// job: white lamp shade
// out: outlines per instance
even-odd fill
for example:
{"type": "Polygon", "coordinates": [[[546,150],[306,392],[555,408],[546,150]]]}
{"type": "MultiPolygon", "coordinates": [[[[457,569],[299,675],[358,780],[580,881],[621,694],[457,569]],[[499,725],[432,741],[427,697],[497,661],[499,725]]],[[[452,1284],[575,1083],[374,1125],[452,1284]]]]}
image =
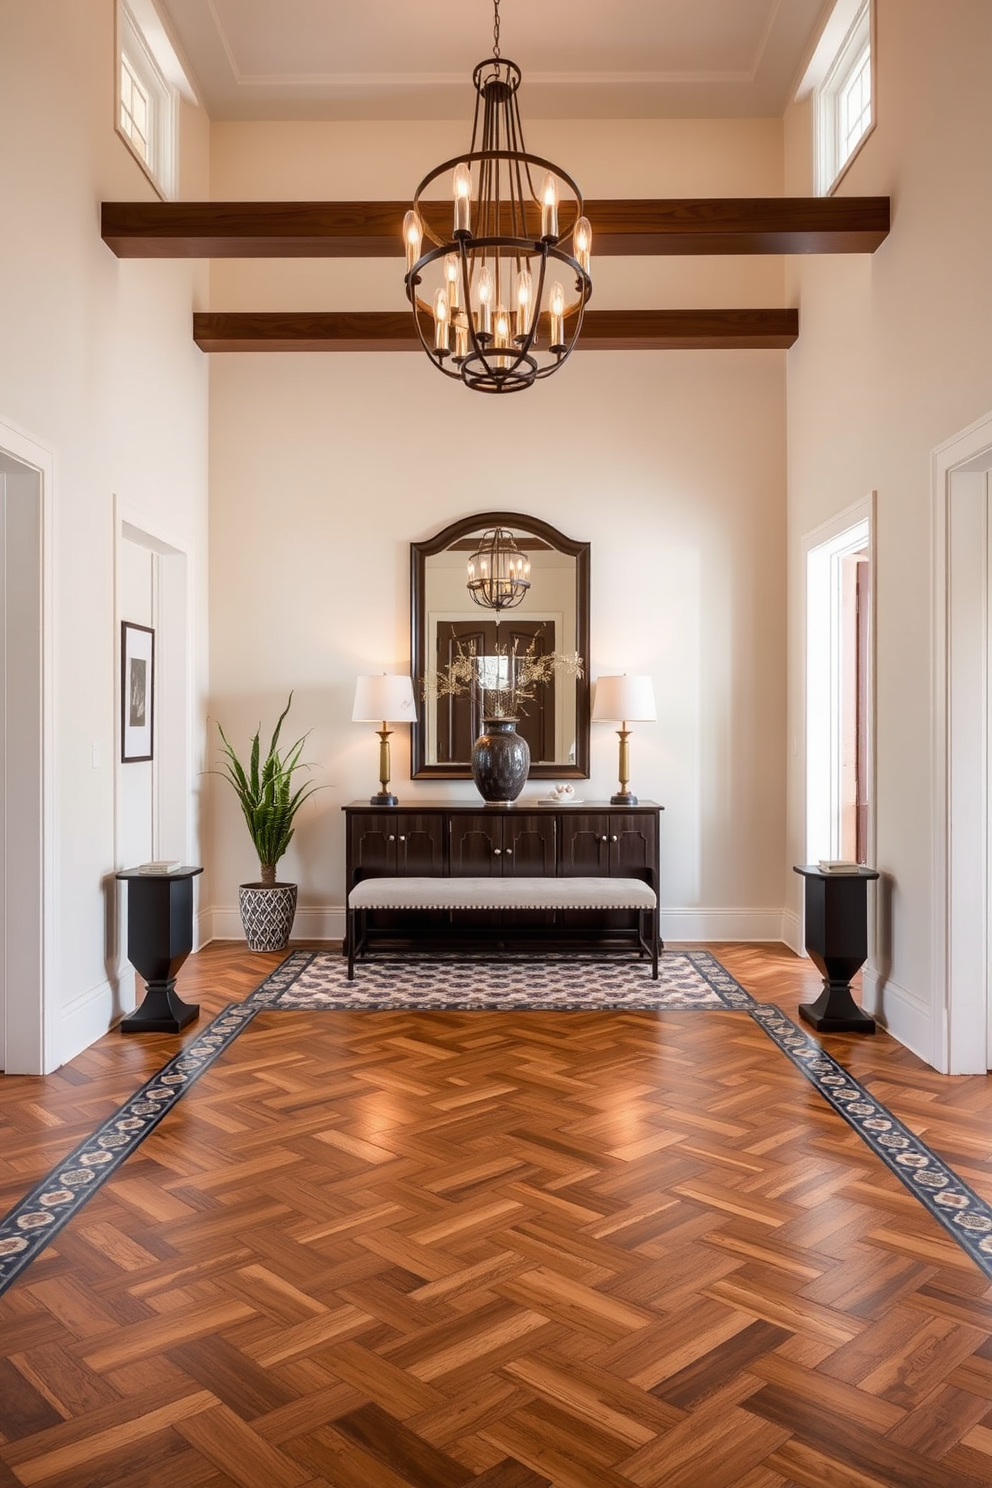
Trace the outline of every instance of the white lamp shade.
{"type": "Polygon", "coordinates": [[[625,675],[600,677],[596,682],[592,718],[597,721],[654,721],[657,717],[652,678],[647,675],[625,675]]]}
{"type": "Polygon", "coordinates": [[[412,681],[409,676],[377,674],[357,677],[352,722],[416,722],[416,709],[412,681]]]}

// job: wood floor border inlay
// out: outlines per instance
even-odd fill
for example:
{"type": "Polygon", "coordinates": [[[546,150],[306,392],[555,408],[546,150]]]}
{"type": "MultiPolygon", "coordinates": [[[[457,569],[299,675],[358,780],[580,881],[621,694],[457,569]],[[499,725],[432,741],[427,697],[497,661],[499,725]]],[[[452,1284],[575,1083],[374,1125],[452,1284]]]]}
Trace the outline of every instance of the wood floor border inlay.
{"type": "MultiPolygon", "coordinates": [[[[58,1164],[0,1220],[0,1296],[14,1282],[127,1159],[261,1011],[376,1010],[376,988],[382,996],[381,976],[390,978],[389,961],[364,968],[358,985],[345,982],[342,958],[334,952],[294,951],[241,1003],[231,1004],[58,1164]],[[308,976],[318,989],[300,992],[308,976]],[[320,992],[321,971],[331,991],[320,992]]],[[[652,1003],[649,982],[623,1002],[616,990],[603,994],[602,1009],[705,1011],[709,1005],[749,1016],[986,1276],[992,1279],[992,1208],[965,1180],[803,1029],[773,1004],[758,1003],[709,952],[664,953],[670,988],[666,999],[664,978],[652,1003]],[[714,1004],[694,993],[683,966],[717,995],[714,1004]]],[[[438,981],[473,962],[433,958],[425,963],[400,962],[403,984],[416,983],[418,964],[429,991],[419,1005],[415,997],[378,1003],[379,1011],[436,1006],[438,981]]],[[[461,1011],[500,1004],[466,1001],[463,982],[447,1009],[461,1011]]],[[[617,973],[590,960],[586,975],[598,984],[617,973]]],[[[532,1010],[554,1010],[555,1003],[542,999],[539,985],[529,1004],[532,1010]]],[[[520,959],[521,974],[534,985],[540,981],[533,963],[520,959]]],[[[560,1003],[563,1011],[595,1009],[592,999],[560,1003]]],[[[355,1154],[376,1161],[374,1144],[357,1144],[355,1154]]],[[[540,975],[554,977],[555,959],[543,958],[540,975]]],[[[576,968],[575,958],[563,958],[559,967],[576,968]]],[[[492,963],[485,964],[487,980],[493,977],[492,963]]],[[[618,963],[621,978],[631,963],[618,963]]],[[[518,1000],[513,1010],[528,1010],[518,1000]]]]}

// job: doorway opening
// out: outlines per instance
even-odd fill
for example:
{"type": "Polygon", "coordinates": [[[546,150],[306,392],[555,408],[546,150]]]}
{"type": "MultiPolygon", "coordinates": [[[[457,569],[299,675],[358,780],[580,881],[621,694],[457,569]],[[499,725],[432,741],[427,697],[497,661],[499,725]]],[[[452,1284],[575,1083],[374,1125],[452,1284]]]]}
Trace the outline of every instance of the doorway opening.
{"type": "Polygon", "coordinates": [[[872,796],[873,751],[872,736],[873,635],[872,612],[872,501],[869,497],[805,538],[806,574],[806,861],[814,864],[820,859],[867,863],[873,855],[872,830],[872,796]]]}
{"type": "Polygon", "coordinates": [[[933,752],[933,993],[932,1064],[946,1073],[985,1073],[992,1068],[992,976],[989,965],[989,927],[992,880],[989,857],[992,804],[989,762],[992,681],[990,675],[992,558],[989,551],[992,486],[992,417],[991,413],[934,451],[932,473],[934,633],[932,714],[934,721],[933,752]]]}
{"type": "Polygon", "coordinates": [[[58,1065],[50,992],[53,982],[54,770],[51,743],[52,691],[51,640],[50,510],[53,463],[51,453],[10,427],[0,425],[0,917],[0,1069],[9,1074],[44,1074],[58,1065]]]}
{"type": "MultiPolygon", "coordinates": [[[[117,533],[118,620],[148,625],[154,632],[153,727],[152,760],[121,763],[119,746],[116,778],[116,854],[119,867],[132,867],[149,860],[168,859],[191,862],[197,833],[192,815],[194,794],[190,786],[193,778],[188,555],[185,549],[131,519],[119,506],[117,533]]],[[[116,973],[125,1006],[133,986],[133,971],[125,954],[124,935],[118,934],[116,973]]],[[[118,926],[122,923],[120,895],[118,897],[118,926]]]]}

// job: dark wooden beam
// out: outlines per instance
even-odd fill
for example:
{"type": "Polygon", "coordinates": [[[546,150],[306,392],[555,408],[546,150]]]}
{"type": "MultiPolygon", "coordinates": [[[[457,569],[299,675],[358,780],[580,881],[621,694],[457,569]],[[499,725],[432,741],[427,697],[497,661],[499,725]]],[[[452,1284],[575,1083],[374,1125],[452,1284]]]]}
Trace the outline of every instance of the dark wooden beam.
{"type": "MultiPolygon", "coordinates": [[[[182,258],[403,257],[401,229],[407,202],[167,202],[103,203],[101,235],[118,258],[182,258]]],[[[585,205],[594,231],[593,256],[873,252],[889,232],[889,198],[830,197],[826,198],[746,198],[590,201],[585,205]]],[[[443,202],[426,205],[425,216],[440,235],[450,231],[451,207],[443,202]]]]}
{"type": "MultiPolygon", "coordinates": [[[[194,315],[194,340],[206,352],[298,352],[413,351],[421,349],[409,312],[270,312],[266,313],[198,313],[194,315]]],[[[577,350],[782,349],[792,346],[798,335],[798,310],[782,309],[586,311],[577,350]]]]}

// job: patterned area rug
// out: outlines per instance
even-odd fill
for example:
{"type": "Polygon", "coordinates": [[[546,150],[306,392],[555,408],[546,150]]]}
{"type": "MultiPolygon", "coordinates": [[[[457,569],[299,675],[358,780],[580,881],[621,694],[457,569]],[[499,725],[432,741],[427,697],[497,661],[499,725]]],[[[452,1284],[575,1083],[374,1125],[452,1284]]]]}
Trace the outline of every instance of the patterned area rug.
{"type": "Polygon", "coordinates": [[[272,1010],[391,1010],[454,1011],[496,1009],[524,1011],[736,1011],[751,1018],[988,1277],[992,1278],[992,1207],[799,1026],[773,1005],[757,1003],[708,952],[664,953],[657,983],[645,964],[550,958],[524,963],[435,958],[428,962],[378,960],[360,967],[354,983],[347,983],[343,958],[334,952],[294,951],[243,1003],[230,1005],[57,1166],[0,1221],[0,1294],[8,1287],[175,1106],[196,1081],[260,1012],[272,1010]]]}
{"type": "MultiPolygon", "coordinates": [[[[658,981],[652,980],[648,961],[591,959],[574,956],[505,957],[498,960],[442,955],[420,960],[380,957],[357,966],[355,979],[349,983],[343,956],[317,951],[303,968],[286,966],[286,984],[280,987],[274,1004],[284,1008],[392,1010],[400,1009],[497,1010],[684,1010],[738,1006],[733,995],[741,990],[727,975],[722,987],[687,955],[667,953],[661,957],[658,981]]],[[[718,965],[707,958],[708,970],[718,965]]]]}

